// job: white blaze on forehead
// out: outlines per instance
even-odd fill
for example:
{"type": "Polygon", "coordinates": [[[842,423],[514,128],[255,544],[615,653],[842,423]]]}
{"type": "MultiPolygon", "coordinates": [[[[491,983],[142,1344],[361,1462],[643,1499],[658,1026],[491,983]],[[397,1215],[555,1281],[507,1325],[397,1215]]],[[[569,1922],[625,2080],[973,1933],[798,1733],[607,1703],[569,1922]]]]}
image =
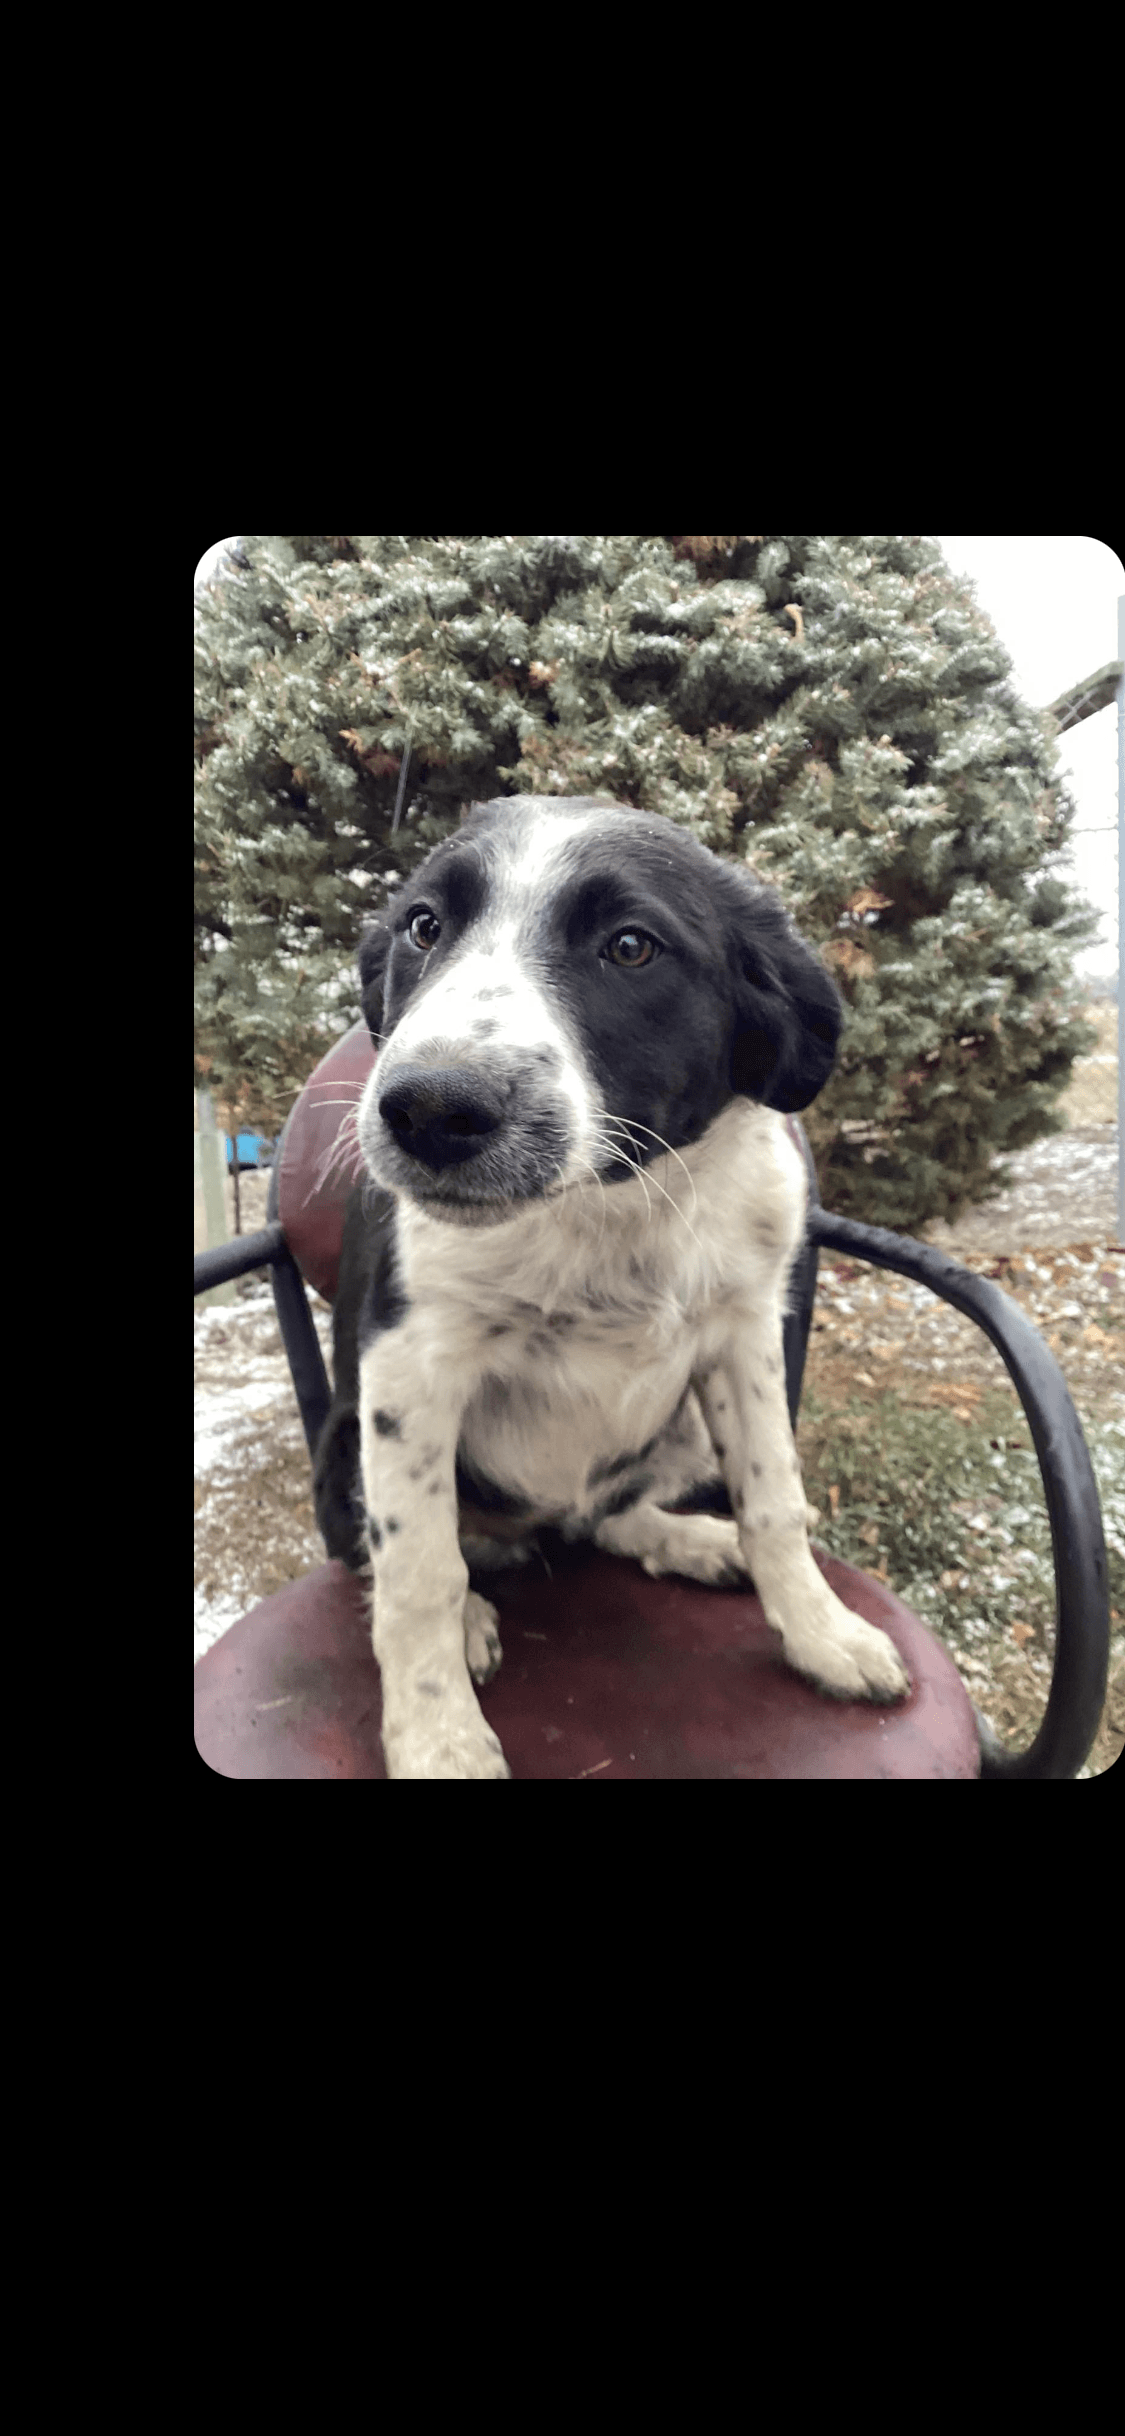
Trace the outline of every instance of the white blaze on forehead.
{"type": "Polygon", "coordinates": [[[506,856],[496,859],[492,865],[498,912],[518,921],[538,912],[547,896],[559,887],[574,856],[573,850],[579,839],[591,828],[605,823],[605,813],[563,816],[545,811],[524,816],[517,841],[506,856]]]}

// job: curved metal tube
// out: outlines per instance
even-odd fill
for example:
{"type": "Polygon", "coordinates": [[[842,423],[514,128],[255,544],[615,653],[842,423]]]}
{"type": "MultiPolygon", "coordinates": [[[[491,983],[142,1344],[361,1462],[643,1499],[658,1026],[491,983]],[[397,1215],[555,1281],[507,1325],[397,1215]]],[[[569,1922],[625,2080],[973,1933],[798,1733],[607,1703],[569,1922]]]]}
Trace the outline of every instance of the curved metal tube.
{"type": "Polygon", "coordinates": [[[998,1285],[969,1271],[936,1249],[909,1238],[830,1214],[809,1199],[809,1240],[917,1281],[972,1319],[988,1335],[1008,1369],[1026,1414],[1040,1467],[1051,1530],[1056,1580],[1056,1652],[1047,1708],[1036,1737],[1027,1752],[1014,1756],[982,1737],[982,1778],[1074,1778],[1089,1752],[1104,1706],[1109,1650],[1109,1609],[1106,1553],[1097,1489],[1082,1429],[1059,1366],[1035,1329],[998,1285]]]}

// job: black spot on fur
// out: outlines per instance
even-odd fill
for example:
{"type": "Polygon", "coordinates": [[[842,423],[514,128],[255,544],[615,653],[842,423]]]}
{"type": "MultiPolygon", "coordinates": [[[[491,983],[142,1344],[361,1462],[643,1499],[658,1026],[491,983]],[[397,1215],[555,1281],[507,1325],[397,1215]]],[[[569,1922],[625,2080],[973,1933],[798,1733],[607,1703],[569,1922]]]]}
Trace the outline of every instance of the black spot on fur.
{"type": "Polygon", "coordinates": [[[386,1520],[386,1529],[388,1533],[397,1533],[401,1527],[399,1522],[395,1517],[388,1516],[386,1520]]]}
{"type": "Polygon", "coordinates": [[[642,1500],[652,1486],[654,1475],[650,1472],[642,1472],[633,1476],[621,1489],[598,1507],[593,1515],[590,1526],[592,1531],[602,1522],[627,1511],[642,1500]]]}
{"type": "Polygon", "coordinates": [[[373,1416],[373,1424],[378,1435],[385,1438],[401,1439],[401,1417],[381,1409],[375,1409],[373,1416]]]}
{"type": "Polygon", "coordinates": [[[593,1487],[621,1476],[633,1467],[644,1463],[652,1454],[664,1432],[660,1431],[639,1449],[592,1466],[587,1475],[587,1487],[593,1487]]]}
{"type": "Polygon", "coordinates": [[[752,1461],[751,1466],[752,1475],[756,1478],[760,1477],[762,1468],[760,1464],[752,1461]]]}
{"type": "Polygon", "coordinates": [[[372,1546],[378,1550],[382,1544],[382,1534],[377,1520],[368,1513],[367,1518],[367,1529],[372,1546]]]}
{"type": "Polygon", "coordinates": [[[458,1459],[456,1466],[456,1487],[459,1500],[466,1505],[488,1513],[523,1518],[532,1513],[533,1509],[526,1499],[508,1492],[458,1459]]]}

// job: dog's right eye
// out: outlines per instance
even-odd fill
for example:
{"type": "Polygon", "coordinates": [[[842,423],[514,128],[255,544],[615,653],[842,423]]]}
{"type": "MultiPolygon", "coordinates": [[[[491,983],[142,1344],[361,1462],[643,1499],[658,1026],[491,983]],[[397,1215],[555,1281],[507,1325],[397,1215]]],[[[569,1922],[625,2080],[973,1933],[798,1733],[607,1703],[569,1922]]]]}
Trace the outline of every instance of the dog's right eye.
{"type": "Polygon", "coordinates": [[[612,937],[603,952],[609,961],[625,969],[638,969],[652,962],[660,952],[659,943],[645,932],[631,928],[619,932],[612,937]]]}
{"type": "Polygon", "coordinates": [[[427,911],[419,911],[412,917],[409,927],[409,937],[415,946],[424,951],[431,949],[436,943],[440,935],[441,925],[437,918],[427,911]]]}

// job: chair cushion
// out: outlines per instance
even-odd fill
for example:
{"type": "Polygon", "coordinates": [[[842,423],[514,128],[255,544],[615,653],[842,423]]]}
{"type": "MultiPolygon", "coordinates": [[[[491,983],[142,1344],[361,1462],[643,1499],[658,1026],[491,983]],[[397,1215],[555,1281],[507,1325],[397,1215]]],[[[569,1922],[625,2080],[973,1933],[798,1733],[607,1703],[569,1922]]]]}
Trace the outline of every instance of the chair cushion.
{"type": "Polygon", "coordinates": [[[376,1056],[366,1025],[360,1022],[339,1040],[315,1069],[291,1112],[282,1141],[277,1171],[277,1211],[289,1246],[306,1281],[329,1302],[335,1298],[345,1207],[354,1185],[365,1171],[356,1146],[352,1116],[376,1056]]]}
{"type": "MultiPolygon", "coordinates": [[[[499,1608],[505,1660],[494,1682],[480,1693],[481,1707],[502,1742],[514,1779],[977,1778],[981,1759],[971,1704],[951,1658],[911,1612],[873,1578],[814,1549],[820,1570],[846,1606],[889,1633],[911,1673],[914,1689],[901,1707],[827,1700],[785,1666],[755,1595],[704,1588],[674,1577],[652,1581],[637,1564],[582,1547],[552,1549],[550,1579],[539,1565],[473,1582],[499,1608]]],[[[333,1562],[266,1599],[216,1643],[195,1668],[196,1746],[212,1771],[232,1778],[382,1778],[380,1677],[371,1647],[366,1586],[333,1562]]]]}

